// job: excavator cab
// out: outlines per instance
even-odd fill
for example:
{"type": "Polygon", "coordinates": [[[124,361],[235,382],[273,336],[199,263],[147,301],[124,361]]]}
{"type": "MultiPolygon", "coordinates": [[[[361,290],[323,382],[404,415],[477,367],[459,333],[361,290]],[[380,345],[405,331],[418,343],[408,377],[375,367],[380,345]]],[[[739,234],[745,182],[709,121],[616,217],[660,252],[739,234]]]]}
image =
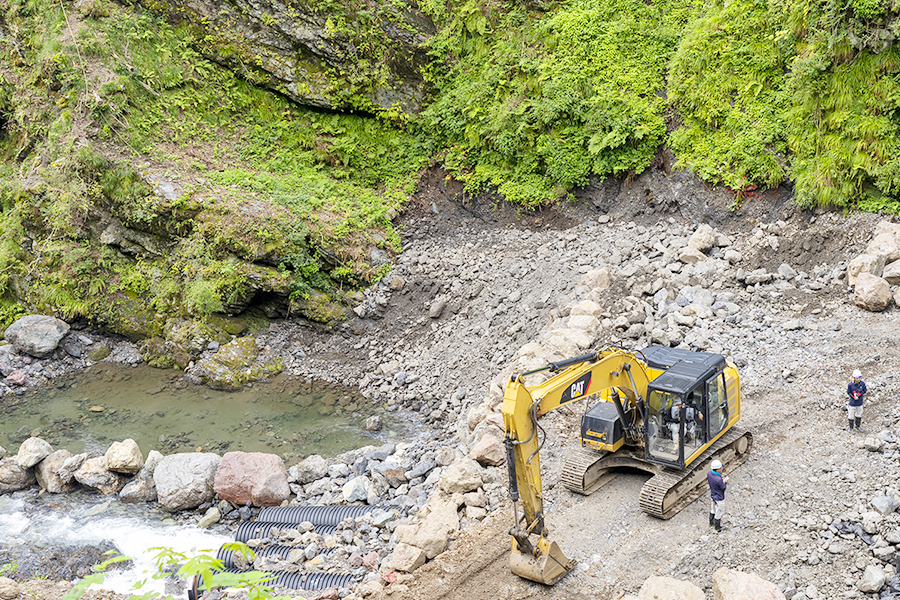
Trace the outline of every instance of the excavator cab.
{"type": "Polygon", "coordinates": [[[717,437],[725,428],[728,423],[728,406],[725,375],[726,361],[721,355],[706,353],[673,352],[669,349],[653,352],[648,359],[648,367],[665,370],[648,385],[644,434],[645,438],[645,460],[652,463],[683,469],[697,457],[707,442],[717,437]]]}

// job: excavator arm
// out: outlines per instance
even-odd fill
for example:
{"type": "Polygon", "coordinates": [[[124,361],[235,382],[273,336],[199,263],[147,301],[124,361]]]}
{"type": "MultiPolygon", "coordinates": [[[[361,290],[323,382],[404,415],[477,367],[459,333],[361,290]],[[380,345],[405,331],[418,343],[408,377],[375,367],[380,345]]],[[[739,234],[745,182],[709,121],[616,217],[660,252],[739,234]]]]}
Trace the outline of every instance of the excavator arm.
{"type": "MultiPolygon", "coordinates": [[[[606,390],[611,390],[608,396],[614,403],[626,428],[623,406],[619,398],[620,393],[636,407],[641,410],[649,383],[646,365],[632,353],[617,349],[605,349],[551,364],[546,367],[526,373],[513,375],[506,387],[502,409],[504,422],[510,495],[514,506],[514,525],[510,532],[513,538],[510,564],[513,572],[524,578],[549,585],[554,584],[574,567],[576,561],[566,557],[556,543],[550,541],[544,520],[539,453],[542,442],[537,417],[565,405],[590,396],[597,397],[606,390]],[[527,388],[524,377],[546,370],[559,373],[540,385],[527,388]],[[517,513],[520,500],[523,511],[522,517],[517,513]]],[[[632,430],[626,433],[633,436],[638,434],[632,430]]]]}

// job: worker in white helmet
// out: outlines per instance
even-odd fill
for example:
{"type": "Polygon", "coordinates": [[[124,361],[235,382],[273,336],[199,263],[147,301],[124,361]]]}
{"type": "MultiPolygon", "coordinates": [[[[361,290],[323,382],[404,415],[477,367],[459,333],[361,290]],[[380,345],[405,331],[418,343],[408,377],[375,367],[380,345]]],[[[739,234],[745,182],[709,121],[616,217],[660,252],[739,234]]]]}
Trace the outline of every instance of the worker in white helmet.
{"type": "Polygon", "coordinates": [[[852,376],[852,381],[848,384],[847,393],[849,397],[848,408],[848,416],[849,428],[852,433],[855,424],[857,432],[861,431],[860,427],[863,405],[863,398],[867,391],[866,385],[862,380],[862,375],[859,369],[853,371],[852,376]]]}
{"type": "Polygon", "coordinates": [[[724,514],[725,500],[725,492],[728,480],[728,476],[723,476],[724,470],[724,466],[720,460],[714,459],[711,464],[711,469],[708,473],[707,478],[710,489],[711,499],[711,506],[709,518],[710,526],[715,528],[717,532],[722,531],[723,527],[721,521],[724,514]]]}

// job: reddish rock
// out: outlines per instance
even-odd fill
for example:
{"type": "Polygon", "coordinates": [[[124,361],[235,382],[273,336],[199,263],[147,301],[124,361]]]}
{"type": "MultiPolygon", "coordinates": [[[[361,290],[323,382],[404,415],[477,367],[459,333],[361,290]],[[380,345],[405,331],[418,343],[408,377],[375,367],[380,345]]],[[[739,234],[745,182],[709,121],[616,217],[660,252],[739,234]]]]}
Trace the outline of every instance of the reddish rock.
{"type": "Polygon", "coordinates": [[[363,566],[363,556],[358,552],[353,552],[348,559],[348,563],[351,567],[356,568],[363,566]]]}
{"type": "Polygon", "coordinates": [[[331,588],[326,590],[321,591],[318,595],[311,597],[310,600],[340,600],[339,588],[331,588]]]}
{"type": "Polygon", "coordinates": [[[389,485],[393,488],[399,487],[408,481],[403,471],[396,469],[385,469],[384,475],[389,485]]]}
{"type": "Polygon", "coordinates": [[[371,570],[376,568],[380,559],[380,557],[378,553],[374,551],[371,551],[362,558],[362,562],[364,566],[371,570]]]}
{"type": "Polygon", "coordinates": [[[26,378],[25,372],[20,369],[18,369],[9,374],[5,379],[6,383],[13,385],[24,385],[26,378]]]}
{"type": "Polygon", "coordinates": [[[288,472],[282,459],[276,455],[263,453],[229,452],[223,456],[216,472],[214,486],[215,491],[221,498],[238,505],[243,505],[249,502],[256,506],[277,506],[290,497],[290,491],[288,480],[288,472]]]}

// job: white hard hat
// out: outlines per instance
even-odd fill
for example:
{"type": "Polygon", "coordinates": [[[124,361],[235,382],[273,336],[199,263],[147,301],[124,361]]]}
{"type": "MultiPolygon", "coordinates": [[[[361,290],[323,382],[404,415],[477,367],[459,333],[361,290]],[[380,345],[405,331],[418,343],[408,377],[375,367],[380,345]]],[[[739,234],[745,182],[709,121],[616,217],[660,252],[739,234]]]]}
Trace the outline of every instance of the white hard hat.
{"type": "Polygon", "coordinates": [[[717,459],[714,459],[711,464],[711,468],[714,470],[719,470],[723,468],[723,465],[721,461],[717,459]]]}
{"type": "Polygon", "coordinates": [[[861,378],[862,376],[861,370],[857,369],[853,371],[852,376],[854,378],[861,378]]]}

